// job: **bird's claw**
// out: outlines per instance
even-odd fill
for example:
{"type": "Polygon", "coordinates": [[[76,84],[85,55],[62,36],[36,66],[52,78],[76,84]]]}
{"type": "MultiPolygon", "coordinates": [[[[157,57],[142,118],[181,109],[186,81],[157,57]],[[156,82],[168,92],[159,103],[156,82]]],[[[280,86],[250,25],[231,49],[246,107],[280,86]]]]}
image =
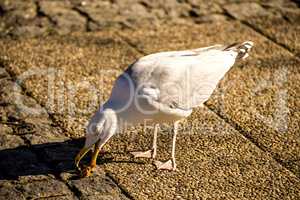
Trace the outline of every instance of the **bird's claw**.
{"type": "Polygon", "coordinates": [[[131,155],[135,158],[141,158],[139,157],[146,158],[152,158],[154,157],[153,150],[147,150],[149,151],[141,152],[130,152],[131,155]]]}
{"type": "Polygon", "coordinates": [[[80,177],[84,178],[85,177],[89,177],[92,173],[94,169],[94,167],[88,166],[84,167],[84,168],[80,170],[80,177]]]}
{"type": "Polygon", "coordinates": [[[76,169],[80,172],[84,169],[84,165],[82,164],[78,164],[77,166],[76,164],[76,169]]]}
{"type": "Polygon", "coordinates": [[[167,170],[174,171],[176,170],[176,166],[175,162],[171,161],[173,160],[169,160],[165,162],[157,161],[154,162],[154,163],[158,170],[167,170]]]}

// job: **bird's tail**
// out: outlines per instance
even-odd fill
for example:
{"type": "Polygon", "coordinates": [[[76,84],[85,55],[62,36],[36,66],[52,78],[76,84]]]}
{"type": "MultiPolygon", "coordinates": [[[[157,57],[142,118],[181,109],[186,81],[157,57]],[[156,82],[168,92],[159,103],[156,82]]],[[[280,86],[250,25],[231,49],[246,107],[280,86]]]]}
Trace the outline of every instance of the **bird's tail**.
{"type": "Polygon", "coordinates": [[[251,41],[245,41],[247,42],[239,43],[235,43],[228,46],[223,50],[229,51],[228,50],[234,51],[238,53],[237,58],[238,59],[242,59],[240,58],[244,59],[248,57],[249,55],[248,53],[253,46],[255,44],[251,41]]]}

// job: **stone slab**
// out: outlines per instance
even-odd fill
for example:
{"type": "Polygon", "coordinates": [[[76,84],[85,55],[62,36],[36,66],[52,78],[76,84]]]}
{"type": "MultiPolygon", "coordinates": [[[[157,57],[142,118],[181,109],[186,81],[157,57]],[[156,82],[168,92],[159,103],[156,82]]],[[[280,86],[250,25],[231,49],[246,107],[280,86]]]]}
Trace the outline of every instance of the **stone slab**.
{"type": "Polygon", "coordinates": [[[26,199],[25,196],[12,185],[10,184],[4,184],[6,185],[1,185],[0,188],[0,199],[3,200],[13,199],[18,200],[24,200],[26,199]]]}
{"type": "Polygon", "coordinates": [[[19,190],[22,191],[23,194],[26,198],[31,199],[42,198],[58,196],[65,196],[72,195],[72,192],[68,189],[67,185],[57,180],[51,179],[44,181],[37,181],[19,186],[19,190]]]}
{"type": "Polygon", "coordinates": [[[18,136],[5,134],[0,132],[0,151],[6,149],[14,148],[22,146],[25,146],[25,144],[23,140],[18,136]]]}
{"type": "Polygon", "coordinates": [[[129,199],[125,196],[114,182],[100,170],[101,171],[97,170],[97,175],[96,173],[90,177],[85,178],[76,180],[70,180],[69,183],[71,187],[75,188],[79,191],[80,195],[80,199],[89,199],[94,200],[98,199],[113,200],[127,200],[129,199]]]}
{"type": "Polygon", "coordinates": [[[23,148],[6,149],[2,149],[0,152],[0,158],[2,162],[0,164],[0,179],[3,180],[18,179],[19,177],[33,175],[46,175],[50,173],[51,173],[51,169],[47,166],[39,161],[37,157],[33,152],[26,148],[22,147],[23,148]]]}

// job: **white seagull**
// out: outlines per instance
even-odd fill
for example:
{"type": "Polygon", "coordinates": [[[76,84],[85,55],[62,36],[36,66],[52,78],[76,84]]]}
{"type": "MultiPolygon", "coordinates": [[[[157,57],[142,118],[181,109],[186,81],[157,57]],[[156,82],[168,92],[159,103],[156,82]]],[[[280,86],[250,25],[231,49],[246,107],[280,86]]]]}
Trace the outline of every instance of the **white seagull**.
{"type": "Polygon", "coordinates": [[[172,145],[171,159],[165,162],[155,161],[155,164],[158,169],[176,170],[175,153],[175,147],[178,124],[180,120],[189,116],[192,112],[193,108],[200,106],[210,97],[218,83],[229,69],[234,65],[235,61],[248,56],[248,52],[254,44],[250,40],[243,43],[237,43],[230,45],[216,45],[203,48],[181,51],[161,52],[145,56],[139,59],[129,66],[126,71],[117,78],[110,97],[106,103],[93,115],[87,127],[85,144],[75,158],[75,163],[78,169],[81,170],[82,176],[89,176],[96,165],[96,161],[99,151],[110,138],[118,131],[122,129],[122,124],[126,123],[134,125],[150,121],[154,126],[154,136],[152,149],[144,152],[131,152],[136,157],[150,157],[155,158],[157,147],[156,143],[159,124],[169,122],[174,123],[174,131],[172,145]],[[90,164],[82,169],[78,166],[80,161],[88,151],[94,148],[90,164]]]}

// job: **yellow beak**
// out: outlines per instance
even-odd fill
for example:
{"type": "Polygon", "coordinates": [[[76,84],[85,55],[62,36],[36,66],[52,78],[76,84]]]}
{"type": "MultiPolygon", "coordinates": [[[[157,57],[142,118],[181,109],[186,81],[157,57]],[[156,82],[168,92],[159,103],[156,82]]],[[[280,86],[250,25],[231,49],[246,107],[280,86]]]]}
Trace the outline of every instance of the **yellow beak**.
{"type": "Polygon", "coordinates": [[[77,169],[81,170],[81,167],[80,169],[79,164],[81,160],[91,148],[87,148],[85,147],[81,149],[80,152],[76,155],[75,160],[75,164],[77,168],[77,169]]]}

